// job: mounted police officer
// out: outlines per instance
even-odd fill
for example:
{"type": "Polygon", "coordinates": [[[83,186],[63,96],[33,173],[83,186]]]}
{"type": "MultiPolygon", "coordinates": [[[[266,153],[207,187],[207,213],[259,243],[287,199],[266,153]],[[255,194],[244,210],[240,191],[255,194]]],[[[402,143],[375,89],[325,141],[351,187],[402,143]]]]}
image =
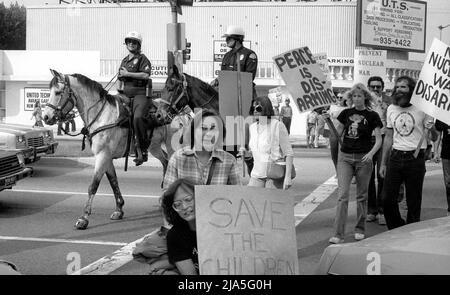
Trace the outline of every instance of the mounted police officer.
{"type": "MultiPolygon", "coordinates": [[[[243,46],[243,42],[245,35],[244,31],[241,27],[230,25],[227,29],[226,33],[222,37],[226,38],[227,46],[232,49],[226,53],[223,58],[221,66],[221,71],[237,71],[237,55],[239,55],[240,67],[240,71],[252,73],[253,81],[255,78],[257,69],[258,61],[257,56],[255,52],[243,46]]],[[[216,79],[211,82],[212,87],[218,87],[218,79],[216,79]]],[[[256,96],[255,85],[253,82],[253,100],[256,96]]]]}
{"type": "Polygon", "coordinates": [[[130,31],[125,38],[125,44],[129,53],[122,61],[119,69],[118,80],[122,82],[119,87],[125,95],[133,99],[133,126],[135,134],[136,152],[136,157],[135,161],[137,167],[148,159],[147,150],[150,144],[147,132],[149,128],[149,123],[147,116],[152,103],[151,98],[147,98],[147,87],[150,81],[151,68],[151,64],[147,57],[141,53],[142,37],[137,31],[130,31]]]}

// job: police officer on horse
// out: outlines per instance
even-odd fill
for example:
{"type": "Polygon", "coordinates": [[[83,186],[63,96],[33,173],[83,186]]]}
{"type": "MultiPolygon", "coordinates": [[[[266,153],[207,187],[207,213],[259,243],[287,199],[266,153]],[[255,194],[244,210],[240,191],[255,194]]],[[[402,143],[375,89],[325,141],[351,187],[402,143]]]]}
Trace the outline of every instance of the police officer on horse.
{"type": "Polygon", "coordinates": [[[147,116],[152,103],[151,98],[147,98],[147,87],[150,81],[151,68],[151,64],[147,57],[141,53],[142,37],[137,31],[130,31],[125,38],[125,44],[129,53],[122,61],[120,67],[118,75],[118,80],[122,82],[119,87],[127,97],[133,98],[133,126],[135,134],[136,154],[135,162],[137,167],[148,160],[147,150],[150,143],[147,134],[149,127],[149,123],[147,116]]]}

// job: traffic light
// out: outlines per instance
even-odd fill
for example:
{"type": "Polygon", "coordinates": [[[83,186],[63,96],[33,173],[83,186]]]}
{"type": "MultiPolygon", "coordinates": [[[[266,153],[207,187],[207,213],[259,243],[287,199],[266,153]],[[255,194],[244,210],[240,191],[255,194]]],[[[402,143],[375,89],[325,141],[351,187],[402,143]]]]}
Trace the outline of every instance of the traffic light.
{"type": "Polygon", "coordinates": [[[191,43],[187,41],[187,38],[185,41],[185,45],[183,51],[183,63],[186,64],[186,61],[189,60],[190,60],[191,56],[190,57],[191,49],[191,43]]]}

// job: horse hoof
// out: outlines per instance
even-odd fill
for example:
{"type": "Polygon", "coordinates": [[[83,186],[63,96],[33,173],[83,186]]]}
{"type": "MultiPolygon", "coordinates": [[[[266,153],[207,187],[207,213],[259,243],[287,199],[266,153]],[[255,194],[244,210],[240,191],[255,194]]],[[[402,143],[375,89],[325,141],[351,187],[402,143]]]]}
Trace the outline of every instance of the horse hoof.
{"type": "Polygon", "coordinates": [[[78,219],[75,225],[75,226],[77,229],[82,230],[86,229],[88,226],[89,222],[86,218],[82,217],[78,219]]]}
{"type": "Polygon", "coordinates": [[[124,212],[122,211],[117,211],[113,212],[110,218],[112,220],[121,220],[123,218],[124,212]]]}

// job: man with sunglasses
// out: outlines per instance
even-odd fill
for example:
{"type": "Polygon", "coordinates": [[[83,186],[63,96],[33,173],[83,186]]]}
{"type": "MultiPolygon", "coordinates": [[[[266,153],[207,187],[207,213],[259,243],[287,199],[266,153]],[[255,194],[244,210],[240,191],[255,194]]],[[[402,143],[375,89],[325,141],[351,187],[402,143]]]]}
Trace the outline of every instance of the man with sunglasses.
{"type": "MultiPolygon", "coordinates": [[[[382,195],[384,178],[379,173],[380,169],[382,152],[383,142],[382,146],[373,157],[373,167],[372,174],[369,185],[368,198],[368,214],[366,220],[368,222],[374,222],[377,218],[380,225],[385,225],[386,223],[383,212],[382,195]],[[378,186],[375,183],[375,177],[376,177],[378,186]]],[[[368,88],[372,93],[376,99],[374,103],[374,110],[378,113],[383,124],[383,128],[381,130],[382,139],[384,140],[386,125],[386,115],[387,109],[391,102],[391,98],[383,93],[384,87],[384,82],[382,78],[378,76],[371,76],[367,83],[368,88]]],[[[375,143],[375,136],[372,136],[373,143],[375,143]]]]}
{"type": "Polygon", "coordinates": [[[126,96],[133,99],[133,126],[135,135],[136,157],[135,162],[137,167],[149,159],[147,151],[150,143],[147,131],[150,127],[150,123],[146,117],[152,105],[152,100],[147,98],[147,87],[150,81],[151,68],[151,64],[147,57],[141,53],[142,36],[137,32],[133,31],[128,33],[125,39],[125,44],[129,53],[122,61],[120,67],[118,75],[118,80],[120,81],[119,88],[126,96]]]}

